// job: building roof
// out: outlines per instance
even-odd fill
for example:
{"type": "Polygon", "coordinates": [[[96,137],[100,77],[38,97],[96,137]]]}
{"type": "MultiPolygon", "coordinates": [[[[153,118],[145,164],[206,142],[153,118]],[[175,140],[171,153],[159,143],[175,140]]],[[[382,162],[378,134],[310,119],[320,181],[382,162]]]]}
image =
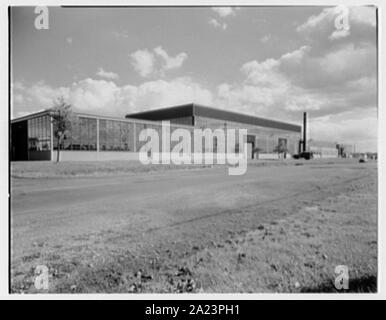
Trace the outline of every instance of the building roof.
{"type": "MultiPolygon", "coordinates": [[[[125,118],[114,116],[108,116],[110,115],[105,116],[98,114],[94,114],[86,113],[78,111],[73,111],[73,114],[78,117],[91,118],[103,120],[109,120],[125,122],[133,123],[134,122],[139,124],[160,125],[159,121],[155,121],[144,119],[131,118],[127,117],[125,118]]],[[[18,122],[25,121],[38,117],[51,114],[47,108],[46,110],[36,112],[20,117],[10,120],[10,123],[13,124],[18,122]]],[[[177,127],[175,126],[186,128],[191,128],[191,125],[181,124],[175,124],[171,123],[171,126],[177,127]]]]}
{"type": "Polygon", "coordinates": [[[16,118],[10,120],[11,123],[14,123],[22,121],[31,119],[35,117],[46,115],[50,114],[49,113],[49,110],[42,110],[32,113],[16,118]]]}
{"type": "Polygon", "coordinates": [[[229,121],[242,123],[264,127],[272,128],[297,132],[301,132],[301,126],[284,122],[262,118],[259,117],[213,108],[192,103],[188,104],[165,108],[146,111],[126,115],[126,118],[135,118],[137,119],[158,121],[191,116],[198,116],[229,121]]]}
{"type": "MultiPolygon", "coordinates": [[[[136,113],[126,115],[126,119],[136,119],[144,121],[156,121],[167,120],[175,118],[199,116],[233,122],[245,123],[245,124],[297,132],[301,132],[301,126],[285,122],[263,118],[214,108],[191,103],[172,107],[152,110],[136,113]]],[[[48,109],[39,112],[30,114],[16,119],[12,119],[11,123],[30,119],[37,116],[41,116],[49,113],[48,109]]],[[[103,118],[110,118],[116,120],[125,120],[117,117],[106,117],[75,112],[73,112],[81,116],[91,116],[103,118]]]]}

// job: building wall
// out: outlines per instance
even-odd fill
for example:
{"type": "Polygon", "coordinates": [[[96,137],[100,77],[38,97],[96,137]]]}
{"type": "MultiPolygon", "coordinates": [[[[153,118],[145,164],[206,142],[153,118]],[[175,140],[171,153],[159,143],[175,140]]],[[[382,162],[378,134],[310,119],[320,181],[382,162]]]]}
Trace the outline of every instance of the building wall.
{"type": "Polygon", "coordinates": [[[317,158],[338,158],[338,150],[333,148],[319,147],[310,146],[309,149],[310,151],[314,153],[314,157],[317,158]]]}
{"type": "Polygon", "coordinates": [[[11,124],[11,132],[10,155],[11,161],[30,160],[50,160],[51,150],[51,128],[50,117],[46,115],[39,115],[23,121],[19,121],[11,124]]]}
{"type": "MultiPolygon", "coordinates": [[[[98,151],[100,152],[94,151],[71,151],[61,150],[59,154],[60,158],[60,161],[97,161],[120,160],[139,160],[139,153],[135,152],[120,152],[98,151]]],[[[57,150],[54,150],[52,154],[52,160],[56,162],[57,156],[57,150]]]]}
{"type": "MultiPolygon", "coordinates": [[[[128,161],[140,161],[139,152],[111,152],[107,151],[103,152],[91,151],[72,151],[60,150],[60,157],[59,161],[128,161]]],[[[190,155],[190,160],[187,164],[195,163],[195,159],[199,158],[203,159],[202,160],[201,164],[208,163],[206,159],[212,159],[212,164],[226,163],[227,159],[227,155],[222,153],[205,153],[205,155],[202,153],[196,153],[192,152],[190,155]]],[[[266,160],[270,160],[279,159],[278,153],[272,153],[270,154],[260,154],[258,159],[266,160]]],[[[152,154],[150,158],[158,155],[159,163],[162,163],[162,153],[157,154],[152,154]]],[[[57,152],[56,150],[52,152],[52,161],[56,161],[57,157],[57,152]]],[[[176,158],[181,155],[174,153],[168,153],[167,156],[171,155],[170,156],[170,160],[175,156],[176,158]]]]}
{"type": "MultiPolygon", "coordinates": [[[[162,151],[162,122],[151,121],[128,118],[120,119],[82,114],[75,114],[71,129],[66,133],[61,145],[61,161],[98,160],[138,160],[138,153],[147,141],[139,141],[139,134],[144,129],[153,129],[158,133],[160,150],[162,151]]],[[[247,140],[249,149],[259,147],[261,152],[259,158],[278,158],[274,150],[280,139],[286,139],[287,144],[290,154],[297,153],[297,149],[300,133],[281,129],[260,127],[253,125],[198,116],[194,118],[195,126],[185,125],[194,119],[183,115],[176,118],[182,123],[176,124],[171,123],[171,133],[178,128],[188,129],[193,137],[194,128],[209,128],[213,130],[218,128],[237,129],[248,129],[248,135],[247,140]]],[[[48,114],[38,114],[28,118],[28,147],[25,147],[31,155],[30,160],[37,159],[41,156],[45,159],[51,158],[54,162],[56,159],[57,141],[53,135],[50,120],[48,114]]],[[[180,142],[178,141],[170,141],[170,151],[180,142]]],[[[213,139],[214,152],[218,152],[217,139],[213,139]]],[[[203,140],[202,151],[209,151],[203,140]]],[[[191,152],[194,152],[194,138],[191,142],[191,152]]]]}
{"type": "Polygon", "coordinates": [[[260,153],[265,154],[270,154],[275,153],[274,148],[279,144],[279,138],[283,138],[287,140],[287,147],[290,154],[296,154],[298,150],[298,142],[300,138],[300,133],[291,131],[261,127],[235,122],[225,121],[209,118],[196,116],[195,121],[196,127],[205,128],[218,129],[216,128],[241,129],[248,129],[248,135],[254,135],[256,138],[255,147],[260,148],[260,153]]]}
{"type": "Polygon", "coordinates": [[[337,158],[338,156],[338,150],[336,147],[336,143],[331,143],[333,142],[314,140],[313,139],[308,141],[307,145],[307,149],[312,152],[314,153],[314,157],[317,158],[337,158]]]}

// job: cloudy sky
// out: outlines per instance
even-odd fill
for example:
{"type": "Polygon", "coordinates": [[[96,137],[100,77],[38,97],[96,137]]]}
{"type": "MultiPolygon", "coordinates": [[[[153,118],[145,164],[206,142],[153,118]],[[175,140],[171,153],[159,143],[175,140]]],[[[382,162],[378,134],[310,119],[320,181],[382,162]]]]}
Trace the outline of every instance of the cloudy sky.
{"type": "Polygon", "coordinates": [[[300,124],[303,110],[309,112],[311,138],[325,141],[355,143],[358,150],[375,151],[377,143],[377,70],[376,15],[374,7],[239,7],[139,8],[49,8],[49,30],[37,30],[34,26],[35,15],[33,7],[12,8],[11,58],[12,64],[12,118],[50,107],[53,98],[62,95],[77,109],[85,112],[123,117],[128,113],[191,102],[300,124]]]}

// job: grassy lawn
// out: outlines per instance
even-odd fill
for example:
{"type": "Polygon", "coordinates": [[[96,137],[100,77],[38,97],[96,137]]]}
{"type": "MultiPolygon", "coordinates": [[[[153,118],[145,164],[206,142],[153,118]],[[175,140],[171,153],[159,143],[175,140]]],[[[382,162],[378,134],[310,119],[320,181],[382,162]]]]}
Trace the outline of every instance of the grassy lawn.
{"type": "MultiPolygon", "coordinates": [[[[210,168],[214,165],[198,164],[175,165],[173,164],[166,165],[162,164],[154,164],[144,165],[137,161],[67,161],[58,163],[49,161],[23,161],[21,162],[12,162],[10,168],[11,177],[16,178],[44,178],[73,177],[112,176],[116,175],[152,172],[162,172],[172,170],[182,170],[210,168]]],[[[312,161],[300,160],[248,160],[248,167],[273,166],[284,166],[313,165],[334,163],[334,160],[328,159],[316,159],[312,161]]],[[[352,159],[340,159],[338,163],[352,163],[352,159]]]]}
{"type": "MultiPolygon", "coordinates": [[[[36,197],[40,195],[44,199],[46,193],[63,200],[63,191],[50,191],[50,186],[56,184],[55,179],[46,186],[38,178],[31,182],[37,186],[43,185],[48,191],[24,190],[21,183],[15,190],[18,197],[37,207],[33,211],[19,211],[13,220],[14,245],[11,274],[13,293],[40,293],[34,286],[35,272],[37,265],[46,265],[49,271],[50,287],[48,292],[118,292],[122,293],[161,292],[214,292],[218,293],[237,292],[338,292],[334,286],[336,265],[346,265],[350,271],[349,292],[375,292],[377,288],[377,163],[360,164],[356,162],[314,161],[299,166],[289,162],[272,170],[277,162],[249,168],[249,174],[243,177],[228,177],[216,168],[194,171],[188,170],[182,174],[178,171],[162,172],[154,178],[134,174],[130,179],[121,178],[120,184],[98,192],[99,184],[66,194],[75,204],[70,206],[42,204],[36,197]]],[[[105,164],[107,169],[130,170],[123,163],[105,164]]],[[[75,169],[63,162],[63,167],[78,172],[92,163],[84,163],[75,169]]],[[[84,179],[70,179],[83,184],[84,179]]],[[[35,169],[45,164],[34,164],[35,169]]]]}
{"type": "Polygon", "coordinates": [[[15,162],[11,163],[11,176],[15,178],[45,178],[68,177],[102,176],[108,176],[115,175],[152,172],[157,171],[180,170],[210,167],[210,165],[151,165],[153,164],[144,165],[136,161],[69,161],[56,163],[49,161],[31,161],[27,162],[15,162]]]}

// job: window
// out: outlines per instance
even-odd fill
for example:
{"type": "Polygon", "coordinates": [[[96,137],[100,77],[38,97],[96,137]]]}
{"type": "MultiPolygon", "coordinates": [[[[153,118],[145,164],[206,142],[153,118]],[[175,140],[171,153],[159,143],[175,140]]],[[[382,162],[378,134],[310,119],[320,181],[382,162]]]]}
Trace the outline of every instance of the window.
{"type": "Polygon", "coordinates": [[[136,131],[135,135],[136,139],[136,143],[137,153],[142,147],[142,146],[146,144],[146,141],[140,141],[139,138],[141,131],[147,128],[146,125],[146,124],[141,123],[137,123],[136,126],[136,131]]]}
{"type": "MultiPolygon", "coordinates": [[[[92,118],[79,117],[79,118],[72,122],[70,130],[67,131],[64,136],[61,143],[61,150],[73,150],[94,151],[96,150],[97,138],[97,133],[96,126],[97,120],[92,118]]],[[[54,149],[57,149],[57,140],[58,139],[54,138],[54,149]]]]}
{"type": "Polygon", "coordinates": [[[103,119],[99,120],[99,146],[101,151],[106,151],[107,149],[107,137],[106,120],[101,120],[103,119]]]}
{"type": "MultiPolygon", "coordinates": [[[[113,120],[99,119],[99,151],[134,151],[134,127],[133,123],[125,122],[126,121],[113,120]]],[[[74,150],[93,151],[97,150],[97,119],[83,117],[79,117],[77,121],[73,122],[70,130],[64,136],[61,147],[62,150],[74,150]]],[[[56,141],[53,148],[56,149],[56,141]]]]}
{"type": "Polygon", "coordinates": [[[51,132],[50,125],[51,125],[49,116],[41,116],[43,117],[38,117],[28,120],[28,151],[51,151],[51,132]]]}
{"type": "MultiPolygon", "coordinates": [[[[96,125],[96,119],[80,117],[78,123],[74,127],[78,127],[77,131],[79,139],[80,140],[76,141],[78,139],[73,139],[79,144],[79,148],[80,150],[91,151],[95,151],[96,149],[97,138],[96,125]]],[[[78,146],[75,147],[78,149],[78,146]]]]}
{"type": "Polygon", "coordinates": [[[282,150],[287,150],[287,139],[283,138],[278,138],[278,148],[280,152],[285,152],[282,150]]]}
{"type": "Polygon", "coordinates": [[[99,122],[99,142],[101,151],[133,151],[133,143],[134,137],[133,124],[122,121],[114,120],[105,120],[101,119],[99,122]]]}

